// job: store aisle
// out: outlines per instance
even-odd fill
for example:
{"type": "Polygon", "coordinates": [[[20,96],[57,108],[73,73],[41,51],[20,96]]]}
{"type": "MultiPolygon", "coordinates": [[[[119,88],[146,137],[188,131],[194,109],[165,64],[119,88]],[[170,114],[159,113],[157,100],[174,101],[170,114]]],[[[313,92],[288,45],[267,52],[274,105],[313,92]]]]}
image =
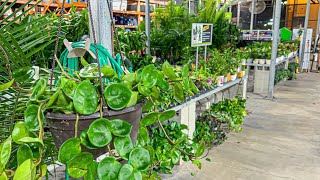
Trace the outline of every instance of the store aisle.
{"type": "Polygon", "coordinates": [[[209,154],[210,162],[203,159],[203,166],[201,171],[197,170],[194,165],[188,164],[184,164],[177,169],[174,177],[164,179],[181,179],[185,180],[189,179],[206,180],[263,180],[268,179],[272,180],[285,179],[313,180],[320,179],[320,74],[311,73],[309,74],[299,74],[297,80],[283,82],[277,85],[275,96],[277,100],[273,101],[267,100],[260,96],[249,93],[248,108],[250,114],[246,117],[242,132],[238,134],[229,134],[228,140],[223,144],[212,149],[209,154]],[[190,175],[194,172],[194,176],[190,175]]]}

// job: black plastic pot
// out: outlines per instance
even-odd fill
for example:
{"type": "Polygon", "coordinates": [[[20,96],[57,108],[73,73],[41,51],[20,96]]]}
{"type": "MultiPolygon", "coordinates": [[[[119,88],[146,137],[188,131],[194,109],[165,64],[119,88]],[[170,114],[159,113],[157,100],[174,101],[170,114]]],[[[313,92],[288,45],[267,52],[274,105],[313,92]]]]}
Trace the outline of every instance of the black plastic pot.
{"type": "MultiPolygon", "coordinates": [[[[55,143],[58,148],[68,139],[74,137],[75,130],[76,114],[69,114],[51,113],[47,113],[46,116],[47,122],[54,139],[55,143]]],[[[140,103],[133,106],[119,111],[107,110],[104,111],[103,117],[107,119],[118,119],[125,120],[133,126],[130,136],[134,144],[136,141],[141,117],[142,113],[142,109],[143,103],[140,103]]],[[[78,126],[78,137],[81,132],[89,127],[92,122],[100,117],[100,113],[98,112],[88,116],[80,116],[78,126]]],[[[101,148],[97,150],[89,150],[85,148],[83,149],[92,153],[96,157],[104,153],[106,148],[101,148]]]]}

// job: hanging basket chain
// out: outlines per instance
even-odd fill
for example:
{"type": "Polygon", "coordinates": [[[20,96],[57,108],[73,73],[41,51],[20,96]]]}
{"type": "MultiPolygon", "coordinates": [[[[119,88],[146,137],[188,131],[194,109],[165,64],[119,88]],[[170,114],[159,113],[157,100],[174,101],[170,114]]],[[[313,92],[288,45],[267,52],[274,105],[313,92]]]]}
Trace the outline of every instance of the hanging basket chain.
{"type": "MultiPolygon", "coordinates": [[[[91,4],[90,0],[88,0],[87,3],[88,4],[89,16],[91,25],[92,35],[95,51],[96,59],[98,67],[99,78],[101,89],[101,99],[103,103],[103,105],[105,105],[104,90],[103,84],[102,81],[101,69],[98,53],[97,43],[96,38],[94,25],[93,20],[92,13],[91,4]]],[[[102,110],[103,112],[103,107],[102,110]]]]}
{"type": "Polygon", "coordinates": [[[50,89],[52,89],[52,83],[54,75],[55,62],[56,62],[57,57],[57,53],[59,42],[59,41],[61,34],[61,29],[63,17],[64,12],[65,2],[67,0],[63,0],[61,8],[59,22],[58,31],[57,33],[55,46],[54,53],[52,59],[51,78],[50,76],[50,89]]]}
{"type": "Polygon", "coordinates": [[[121,50],[121,48],[119,40],[118,35],[115,29],[115,25],[113,19],[113,14],[112,10],[110,6],[110,0],[106,0],[107,2],[108,9],[111,21],[111,24],[114,36],[116,37],[116,40],[118,48],[121,58],[123,64],[124,66],[124,56],[121,50]]]}

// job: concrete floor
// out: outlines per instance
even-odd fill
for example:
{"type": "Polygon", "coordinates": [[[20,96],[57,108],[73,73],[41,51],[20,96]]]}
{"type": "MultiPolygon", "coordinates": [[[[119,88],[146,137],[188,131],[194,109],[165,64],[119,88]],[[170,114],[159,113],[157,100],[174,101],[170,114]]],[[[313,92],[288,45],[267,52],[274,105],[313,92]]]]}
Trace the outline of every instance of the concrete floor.
{"type": "Polygon", "coordinates": [[[177,180],[187,180],[191,179],[204,180],[276,180],[286,179],[309,180],[320,180],[320,93],[320,74],[314,73],[305,74],[299,74],[297,80],[282,82],[277,85],[275,93],[276,100],[272,101],[264,99],[264,97],[250,93],[248,95],[248,107],[249,115],[247,116],[241,133],[230,133],[226,142],[219,146],[214,148],[209,152],[208,157],[211,161],[202,160],[203,165],[200,171],[193,165],[185,163],[177,168],[172,176],[164,179],[177,180]],[[191,173],[195,174],[192,177],[191,173]]]}

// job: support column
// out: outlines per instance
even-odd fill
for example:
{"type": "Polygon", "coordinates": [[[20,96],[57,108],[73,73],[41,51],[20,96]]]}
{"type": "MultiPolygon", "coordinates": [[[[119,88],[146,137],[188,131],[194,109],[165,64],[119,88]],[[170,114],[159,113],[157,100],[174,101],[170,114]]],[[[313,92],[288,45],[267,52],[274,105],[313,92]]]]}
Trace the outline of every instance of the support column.
{"type": "Polygon", "coordinates": [[[247,83],[248,81],[249,75],[247,79],[246,77],[243,81],[243,86],[242,84],[243,88],[242,86],[243,89],[242,96],[243,99],[247,99],[247,83]]]}
{"type": "Polygon", "coordinates": [[[276,0],[276,5],[274,11],[275,11],[273,31],[272,50],[271,61],[269,73],[269,77],[268,92],[268,98],[271,99],[273,98],[274,88],[275,67],[276,62],[278,45],[279,37],[279,30],[281,14],[281,0],[276,0]]]}
{"type": "Polygon", "coordinates": [[[146,50],[146,54],[150,54],[150,20],[151,22],[150,17],[150,0],[146,0],[145,3],[145,22],[146,34],[147,38],[146,45],[147,46],[146,50]]]}
{"type": "MultiPolygon", "coordinates": [[[[99,1],[92,0],[90,1],[92,10],[93,24],[95,31],[97,42],[98,43],[102,44],[108,50],[110,54],[113,54],[114,50],[113,48],[112,27],[110,13],[108,7],[107,0],[99,1]]],[[[90,35],[92,41],[92,31],[90,27],[90,35]]],[[[92,24],[89,25],[92,26],[92,24]]]]}
{"type": "Polygon", "coordinates": [[[304,59],[305,47],[307,35],[308,24],[310,11],[310,0],[307,1],[307,6],[305,18],[304,27],[302,42],[302,46],[301,51],[299,54],[299,60],[300,68],[300,72],[302,72],[304,59]]]}
{"type": "Polygon", "coordinates": [[[252,5],[251,7],[252,11],[251,9],[251,14],[250,29],[250,33],[254,32],[253,31],[254,16],[255,6],[255,0],[252,0],[251,6],[252,5]]]}
{"type": "Polygon", "coordinates": [[[237,10],[237,27],[239,28],[240,23],[240,19],[241,7],[241,3],[239,0],[237,10]]]}

